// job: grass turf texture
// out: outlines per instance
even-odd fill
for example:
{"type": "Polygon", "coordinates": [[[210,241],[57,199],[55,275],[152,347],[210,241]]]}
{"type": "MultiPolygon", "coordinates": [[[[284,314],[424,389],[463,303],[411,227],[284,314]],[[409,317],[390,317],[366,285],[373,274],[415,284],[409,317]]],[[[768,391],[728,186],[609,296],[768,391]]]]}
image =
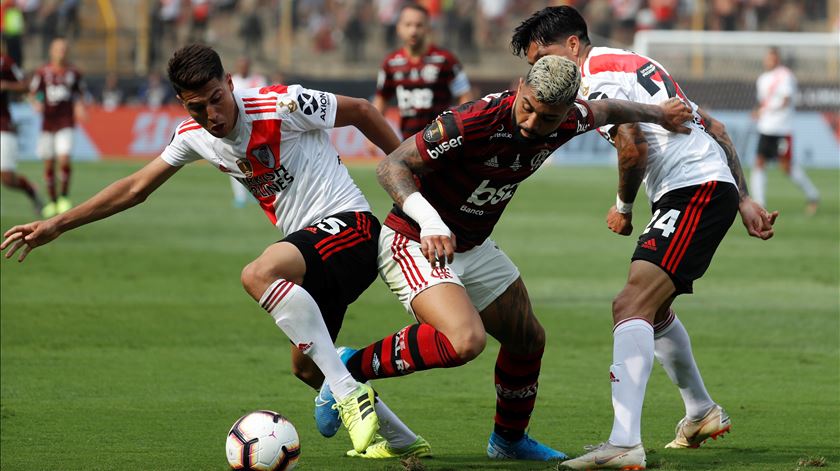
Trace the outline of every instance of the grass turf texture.
{"type": "MultiPolygon", "coordinates": [[[[239,285],[239,270],[279,236],[255,205],[233,210],[228,181],[209,165],[195,165],[180,172],[144,204],[124,214],[66,234],[53,244],[35,250],[23,265],[3,259],[2,266],[2,436],[2,470],[226,469],[224,442],[229,426],[247,411],[266,408],[281,412],[295,422],[303,443],[300,470],[401,469],[400,463],[343,458],[351,443],[343,430],[332,440],[318,436],[311,416],[314,392],[290,375],[288,341],[239,285]]],[[[674,307],[692,335],[695,353],[710,393],[733,416],[733,433],[698,450],[664,450],[683,411],[679,394],[658,365],[654,367],[645,402],[643,433],[650,469],[791,470],[840,464],[840,385],[838,381],[838,171],[811,171],[811,176],[824,195],[817,217],[805,217],[801,195],[776,171],[770,171],[770,206],[782,210],[775,239],[765,243],[747,237],[738,218],[694,295],[679,298],[674,307]]],[[[606,230],[603,218],[614,196],[615,172],[605,168],[548,168],[521,186],[493,237],[519,266],[548,337],[531,435],[576,456],[584,445],[607,439],[612,419],[607,373],[612,353],[610,301],[623,284],[635,239],[650,217],[644,203],[638,204],[634,236],[625,239],[606,230]]],[[[493,366],[499,345],[491,340],[482,356],[459,369],[430,371],[375,383],[381,395],[412,428],[431,441],[436,457],[421,462],[428,469],[553,469],[551,464],[489,461],[484,452],[494,413],[493,366]]],[[[379,279],[349,311],[338,343],[359,347],[391,333],[411,321],[379,279]]],[[[138,167],[136,163],[77,164],[71,196],[77,202],[138,167]]],[[[31,209],[22,195],[2,189],[2,229],[31,220],[31,209]]],[[[381,218],[390,206],[370,166],[350,169],[381,218]]],[[[23,173],[38,175],[38,164],[24,164],[23,173]]]]}

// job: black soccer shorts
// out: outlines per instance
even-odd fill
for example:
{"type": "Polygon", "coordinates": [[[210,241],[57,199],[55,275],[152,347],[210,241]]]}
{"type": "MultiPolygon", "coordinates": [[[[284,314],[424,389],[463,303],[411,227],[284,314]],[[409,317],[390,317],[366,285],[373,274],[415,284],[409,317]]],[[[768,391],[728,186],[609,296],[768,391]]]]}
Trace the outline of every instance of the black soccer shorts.
{"type": "Polygon", "coordinates": [[[758,154],[762,155],[767,160],[774,160],[778,158],[781,161],[790,162],[792,154],[792,136],[788,135],[784,136],[775,136],[760,134],[757,149],[758,154]]]}
{"type": "Polygon", "coordinates": [[[303,255],[306,265],[306,272],[302,286],[315,300],[318,305],[333,341],[335,341],[340,330],[347,307],[353,302],[368,288],[378,275],[377,257],[378,253],[378,242],[381,226],[376,217],[367,212],[343,212],[325,218],[285,237],[282,241],[291,243],[297,247],[303,255]]]}
{"type": "Polygon", "coordinates": [[[714,253],[733,222],[738,211],[739,195],[736,186],[728,182],[711,181],[703,184],[677,189],[667,193],[652,206],[653,217],[639,238],[632,260],[644,260],[655,264],[664,270],[671,278],[676,288],[676,294],[693,293],[693,280],[699,279],[709,267],[714,253]]]}

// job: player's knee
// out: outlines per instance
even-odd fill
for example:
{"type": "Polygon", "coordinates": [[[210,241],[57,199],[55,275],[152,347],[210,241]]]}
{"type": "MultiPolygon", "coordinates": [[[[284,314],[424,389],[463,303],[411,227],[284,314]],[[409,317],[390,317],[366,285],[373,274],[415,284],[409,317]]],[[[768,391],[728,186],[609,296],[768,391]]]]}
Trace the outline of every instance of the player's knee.
{"type": "Polygon", "coordinates": [[[256,299],[260,298],[270,282],[268,279],[267,272],[259,261],[260,260],[255,260],[244,267],[241,273],[241,281],[244,289],[256,299]]]}
{"type": "Polygon", "coordinates": [[[14,186],[16,182],[15,175],[11,172],[7,172],[3,171],[5,172],[0,172],[0,181],[3,185],[10,186],[14,186]]]}
{"type": "Polygon", "coordinates": [[[484,349],[486,345],[486,334],[484,330],[473,329],[459,335],[455,338],[451,340],[454,349],[460,360],[466,363],[477,357],[484,349]]]}

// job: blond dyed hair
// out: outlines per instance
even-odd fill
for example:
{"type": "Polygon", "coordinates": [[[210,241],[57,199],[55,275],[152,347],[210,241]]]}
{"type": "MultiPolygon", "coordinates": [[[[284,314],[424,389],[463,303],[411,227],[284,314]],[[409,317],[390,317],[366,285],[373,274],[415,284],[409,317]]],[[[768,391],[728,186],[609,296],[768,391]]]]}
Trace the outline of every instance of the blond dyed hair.
{"type": "Polygon", "coordinates": [[[568,59],[558,56],[544,56],[533,65],[526,76],[525,84],[531,88],[537,100],[542,103],[549,104],[569,104],[573,103],[580,85],[580,73],[576,64],[568,59]]]}

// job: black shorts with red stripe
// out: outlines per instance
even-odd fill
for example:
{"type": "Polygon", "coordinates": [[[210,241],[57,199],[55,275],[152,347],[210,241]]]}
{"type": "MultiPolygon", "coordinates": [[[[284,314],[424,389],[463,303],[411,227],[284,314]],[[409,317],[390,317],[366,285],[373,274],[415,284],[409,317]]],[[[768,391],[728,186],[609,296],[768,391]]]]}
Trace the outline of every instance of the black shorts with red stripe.
{"type": "Polygon", "coordinates": [[[693,280],[699,279],[709,267],[714,253],[733,222],[738,211],[739,196],[736,186],[727,182],[712,181],[702,184],[678,189],[667,193],[652,206],[653,217],[639,238],[632,260],[644,260],[656,264],[668,273],[676,288],[676,294],[693,293],[693,280]]]}
{"type": "Polygon", "coordinates": [[[303,255],[306,265],[306,272],[302,286],[317,302],[331,336],[334,342],[339,333],[347,307],[359,297],[377,277],[378,273],[377,263],[379,234],[381,227],[378,219],[368,212],[343,212],[325,218],[287,236],[282,240],[296,246],[303,255]]]}
{"type": "Polygon", "coordinates": [[[792,135],[787,135],[777,136],[760,134],[757,148],[757,152],[767,160],[773,160],[778,159],[784,162],[790,162],[792,154],[792,135]]]}

